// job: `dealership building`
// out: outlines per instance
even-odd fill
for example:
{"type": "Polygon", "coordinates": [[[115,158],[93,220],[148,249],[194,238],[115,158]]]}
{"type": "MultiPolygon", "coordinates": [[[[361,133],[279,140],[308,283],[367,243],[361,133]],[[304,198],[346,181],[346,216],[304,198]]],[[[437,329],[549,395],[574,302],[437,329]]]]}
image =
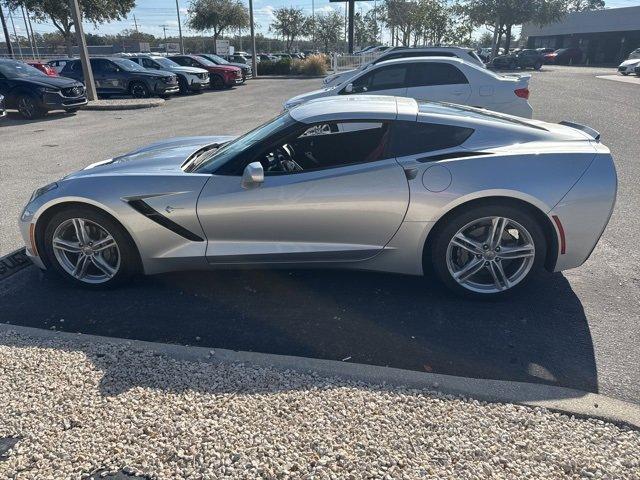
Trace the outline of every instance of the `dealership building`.
{"type": "Polygon", "coordinates": [[[629,53],[640,46],[640,6],[629,7],[568,13],[560,21],[543,26],[532,24],[523,24],[521,36],[527,39],[527,48],[538,48],[542,47],[556,49],[568,47],[578,47],[584,52],[584,61],[593,64],[614,64],[626,59],[629,53]]]}

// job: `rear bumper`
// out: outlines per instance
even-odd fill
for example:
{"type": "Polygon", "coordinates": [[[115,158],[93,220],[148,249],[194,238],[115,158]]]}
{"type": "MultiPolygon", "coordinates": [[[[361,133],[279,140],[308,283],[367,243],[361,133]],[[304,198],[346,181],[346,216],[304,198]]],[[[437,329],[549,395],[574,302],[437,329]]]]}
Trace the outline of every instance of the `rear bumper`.
{"type": "MultiPolygon", "coordinates": [[[[580,266],[588,259],[604,231],[610,219],[615,203],[617,192],[617,175],[611,154],[602,152],[596,154],[594,159],[580,179],[553,209],[549,213],[549,217],[557,216],[561,223],[566,244],[565,254],[559,251],[554,271],[560,271],[580,266]]],[[[556,224],[557,233],[560,239],[560,231],[556,224]]]]}

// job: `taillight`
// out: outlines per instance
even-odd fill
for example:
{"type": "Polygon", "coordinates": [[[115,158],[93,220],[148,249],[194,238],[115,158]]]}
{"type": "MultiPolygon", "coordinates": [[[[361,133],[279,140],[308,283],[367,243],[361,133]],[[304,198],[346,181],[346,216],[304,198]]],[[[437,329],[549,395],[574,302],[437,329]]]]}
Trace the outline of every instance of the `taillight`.
{"type": "Polygon", "coordinates": [[[522,88],[514,90],[514,92],[516,96],[521,98],[528,99],[530,94],[529,89],[525,87],[526,88],[522,88]]]}

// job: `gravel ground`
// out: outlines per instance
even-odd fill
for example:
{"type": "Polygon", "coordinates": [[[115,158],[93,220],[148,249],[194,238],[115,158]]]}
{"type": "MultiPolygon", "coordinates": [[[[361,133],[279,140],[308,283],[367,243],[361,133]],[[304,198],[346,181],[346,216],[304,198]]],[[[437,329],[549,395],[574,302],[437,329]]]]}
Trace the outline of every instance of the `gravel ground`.
{"type": "Polygon", "coordinates": [[[114,472],[119,470],[151,478],[456,478],[589,478],[640,479],[640,432],[597,421],[578,419],[540,409],[509,405],[491,404],[421,391],[378,387],[290,372],[225,363],[197,363],[178,361],[147,351],[86,341],[38,340],[11,332],[0,334],[0,437],[22,437],[5,462],[0,462],[0,478],[40,478],[73,479],[103,469],[114,472]]]}

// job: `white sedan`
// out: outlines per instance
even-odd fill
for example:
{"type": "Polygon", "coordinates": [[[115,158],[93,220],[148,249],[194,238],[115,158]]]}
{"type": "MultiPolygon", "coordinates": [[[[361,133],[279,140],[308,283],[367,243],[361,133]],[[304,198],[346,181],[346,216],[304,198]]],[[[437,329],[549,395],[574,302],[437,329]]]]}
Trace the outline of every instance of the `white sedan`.
{"type": "Polygon", "coordinates": [[[507,75],[500,75],[458,58],[448,57],[412,57],[381,62],[364,71],[358,72],[352,77],[335,86],[314,91],[294,97],[285,102],[284,107],[288,109],[312,99],[340,95],[367,94],[389,95],[413,98],[417,100],[439,101],[478,107],[527,118],[532,118],[532,108],[528,101],[530,75],[525,74],[507,75]]]}
{"type": "Polygon", "coordinates": [[[618,68],[618,72],[625,76],[634,73],[637,66],[640,66],[640,47],[630,53],[627,59],[620,64],[618,68]]]}

